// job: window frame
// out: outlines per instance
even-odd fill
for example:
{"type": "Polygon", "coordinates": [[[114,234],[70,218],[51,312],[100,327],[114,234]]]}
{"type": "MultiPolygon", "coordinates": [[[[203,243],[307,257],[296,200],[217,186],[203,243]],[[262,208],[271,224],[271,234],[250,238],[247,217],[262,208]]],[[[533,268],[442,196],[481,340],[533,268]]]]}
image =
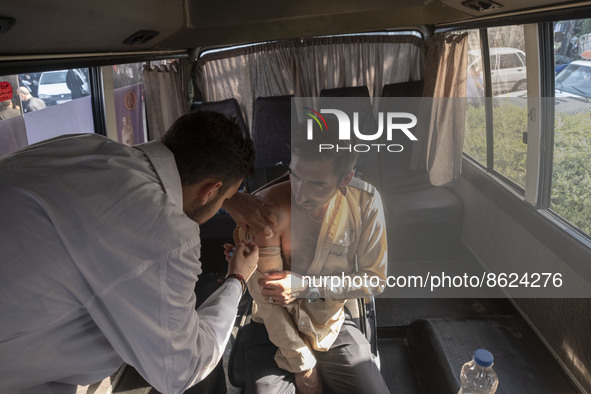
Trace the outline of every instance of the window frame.
{"type": "MultiPolygon", "coordinates": [[[[495,62],[500,66],[500,54],[491,55],[489,50],[488,39],[488,27],[483,27],[479,29],[481,55],[483,72],[484,92],[485,101],[484,99],[486,142],[486,164],[479,162],[468,154],[463,151],[463,155],[470,158],[473,163],[477,163],[479,167],[483,169],[490,174],[513,193],[515,193],[523,199],[527,190],[495,169],[494,160],[494,127],[492,93],[492,66],[490,63],[491,56],[495,56],[495,62]]],[[[530,123],[528,120],[528,136],[530,132],[530,123]]],[[[527,185],[527,163],[526,165],[526,187],[527,185]]]]}
{"type": "Polygon", "coordinates": [[[116,126],[114,132],[112,118],[114,111],[110,109],[113,104],[111,98],[112,94],[105,94],[105,89],[112,88],[112,80],[104,79],[103,70],[118,64],[135,63],[141,62],[145,63],[162,60],[188,58],[188,51],[173,50],[175,51],[149,51],[120,53],[116,55],[94,53],[90,54],[40,55],[6,56],[0,64],[0,77],[29,73],[38,73],[68,69],[84,68],[89,70],[88,81],[91,104],[92,121],[94,129],[94,133],[112,138],[113,135],[117,135],[116,126]]]}
{"type": "Polygon", "coordinates": [[[554,150],[554,102],[555,80],[553,47],[554,43],[553,32],[553,25],[556,21],[572,19],[591,18],[590,11],[582,14],[572,12],[546,17],[541,21],[530,21],[524,24],[527,77],[528,122],[527,133],[526,181],[525,189],[494,169],[494,140],[492,112],[492,103],[488,98],[492,97],[490,54],[488,50],[488,39],[487,28],[495,26],[504,26],[523,24],[517,19],[512,23],[496,23],[477,26],[465,26],[464,28],[478,28],[480,34],[485,95],[486,127],[486,164],[480,162],[463,151],[463,158],[481,172],[487,174],[489,178],[533,209],[546,220],[554,224],[556,228],[582,244],[587,248],[591,248],[591,236],[551,209],[551,202],[554,150]]]}

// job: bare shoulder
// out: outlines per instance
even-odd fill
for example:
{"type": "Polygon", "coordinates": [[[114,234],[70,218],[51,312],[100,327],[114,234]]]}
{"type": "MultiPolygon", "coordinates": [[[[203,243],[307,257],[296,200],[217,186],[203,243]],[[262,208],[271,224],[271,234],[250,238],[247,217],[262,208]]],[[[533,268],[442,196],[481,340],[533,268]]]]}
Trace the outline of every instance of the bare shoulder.
{"type": "Polygon", "coordinates": [[[256,195],[271,203],[273,212],[277,218],[277,224],[274,229],[274,237],[270,238],[266,238],[261,234],[250,234],[253,236],[253,240],[260,246],[266,246],[279,245],[282,236],[288,232],[290,226],[291,192],[289,180],[259,191],[256,195]]]}

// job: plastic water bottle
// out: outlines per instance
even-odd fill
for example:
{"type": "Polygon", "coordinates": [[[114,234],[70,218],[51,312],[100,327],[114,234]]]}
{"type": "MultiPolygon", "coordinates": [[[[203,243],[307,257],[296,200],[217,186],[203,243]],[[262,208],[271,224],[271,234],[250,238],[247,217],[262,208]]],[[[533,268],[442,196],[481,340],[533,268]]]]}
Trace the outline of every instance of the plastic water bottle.
{"type": "Polygon", "coordinates": [[[474,351],[472,360],[464,364],[461,370],[460,381],[461,379],[461,386],[458,394],[492,394],[496,392],[498,385],[498,378],[492,367],[493,366],[494,358],[490,352],[484,349],[478,349],[474,351]]]}

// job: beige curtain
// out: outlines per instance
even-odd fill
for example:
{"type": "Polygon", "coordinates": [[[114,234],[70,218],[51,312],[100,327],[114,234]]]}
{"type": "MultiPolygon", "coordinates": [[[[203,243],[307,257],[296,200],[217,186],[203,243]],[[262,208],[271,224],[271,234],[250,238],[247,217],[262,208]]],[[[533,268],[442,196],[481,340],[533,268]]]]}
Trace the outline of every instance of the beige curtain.
{"type": "Polygon", "coordinates": [[[429,126],[419,138],[422,143],[413,152],[413,168],[418,169],[428,170],[431,183],[437,186],[450,184],[460,176],[465,122],[465,98],[467,67],[467,53],[468,37],[467,33],[459,34],[449,34],[443,33],[434,35],[428,42],[425,54],[426,68],[424,96],[434,98],[428,107],[422,108],[421,118],[426,119],[431,119],[429,126]]]}
{"type": "Polygon", "coordinates": [[[383,84],[386,84],[420,79],[420,59],[423,42],[418,37],[410,36],[361,36],[353,37],[317,38],[302,41],[302,45],[296,49],[296,80],[295,95],[301,97],[317,97],[322,89],[327,89],[348,86],[367,86],[371,97],[377,97],[381,96],[383,84]]]}
{"type": "Polygon", "coordinates": [[[212,54],[200,59],[195,70],[194,77],[203,97],[203,101],[218,101],[233,97],[237,99],[245,118],[245,122],[250,126],[252,122],[252,110],[256,97],[294,94],[293,69],[294,48],[291,42],[283,44],[274,43],[252,46],[232,51],[212,54]]]}
{"type": "Polygon", "coordinates": [[[155,140],[161,138],[176,119],[189,111],[189,101],[187,96],[188,86],[188,82],[183,75],[183,70],[184,58],[180,62],[154,67],[144,66],[143,73],[143,78],[144,82],[149,140],[155,140]]]}
{"type": "Polygon", "coordinates": [[[237,99],[245,116],[246,124],[251,124],[254,101],[257,97],[292,94],[298,97],[317,97],[322,89],[346,86],[367,86],[371,96],[380,96],[384,84],[420,79],[421,75],[420,60],[424,42],[418,37],[410,36],[397,36],[369,35],[358,37],[331,37],[294,40],[264,44],[228,51],[207,54],[200,59],[195,70],[195,79],[205,101],[217,101],[232,97],[237,99]]]}

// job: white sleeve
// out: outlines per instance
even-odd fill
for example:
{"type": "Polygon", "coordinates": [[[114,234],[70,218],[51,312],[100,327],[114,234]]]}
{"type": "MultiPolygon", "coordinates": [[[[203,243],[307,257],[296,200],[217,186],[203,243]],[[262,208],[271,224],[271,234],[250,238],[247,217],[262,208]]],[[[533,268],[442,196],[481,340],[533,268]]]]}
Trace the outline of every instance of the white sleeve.
{"type": "Polygon", "coordinates": [[[225,349],[235,322],[237,307],[242,294],[242,285],[239,280],[233,279],[226,282],[215,292],[198,308],[197,313],[199,320],[199,329],[204,333],[198,339],[197,349],[202,349],[206,348],[208,343],[215,345],[213,349],[213,355],[209,363],[204,362],[196,370],[196,374],[193,383],[194,384],[204,379],[212,370],[217,364],[221,358],[225,349]],[[231,315],[232,319],[228,319],[231,315]]]}
{"type": "Polygon", "coordinates": [[[189,248],[185,245],[163,257],[161,261],[146,261],[127,275],[109,286],[96,296],[94,302],[87,307],[94,320],[123,361],[132,366],[157,390],[164,393],[182,393],[189,387],[203,379],[217,364],[221,358],[235,321],[237,308],[242,292],[241,284],[236,280],[229,280],[217,290],[195,311],[195,295],[194,288],[200,269],[198,245],[189,248]]]}

